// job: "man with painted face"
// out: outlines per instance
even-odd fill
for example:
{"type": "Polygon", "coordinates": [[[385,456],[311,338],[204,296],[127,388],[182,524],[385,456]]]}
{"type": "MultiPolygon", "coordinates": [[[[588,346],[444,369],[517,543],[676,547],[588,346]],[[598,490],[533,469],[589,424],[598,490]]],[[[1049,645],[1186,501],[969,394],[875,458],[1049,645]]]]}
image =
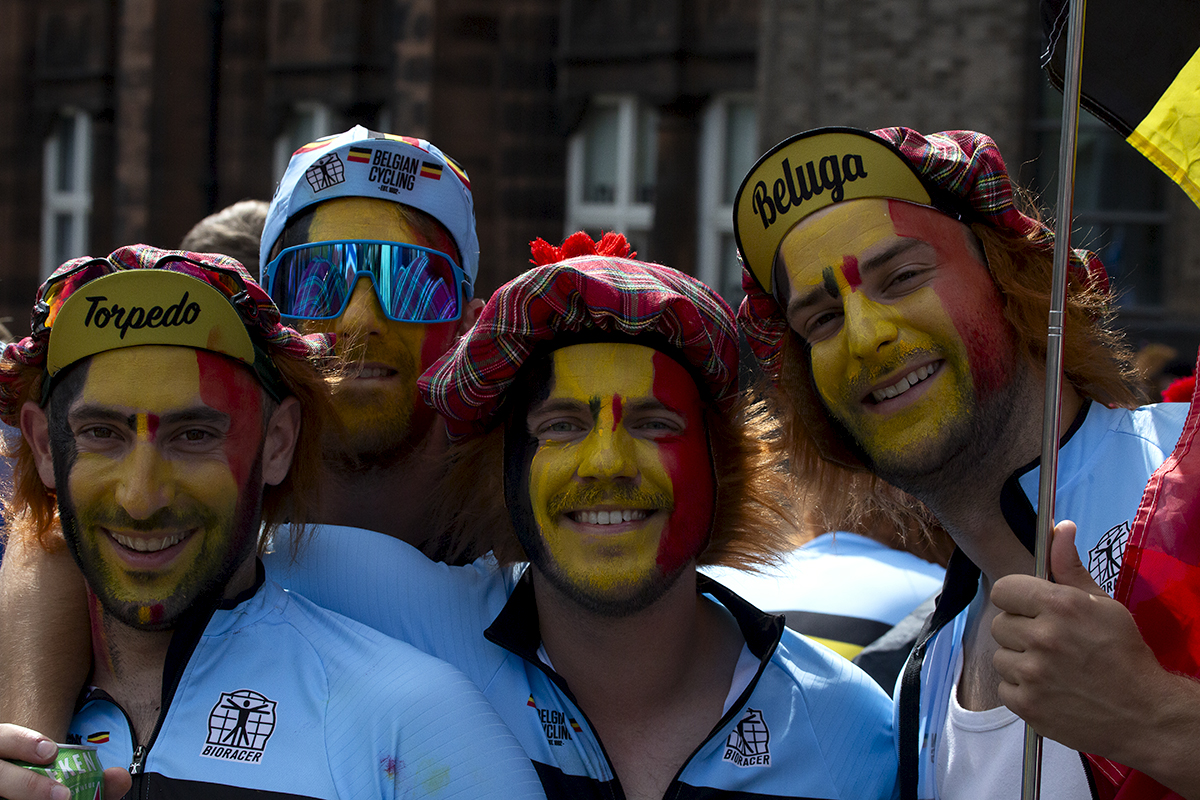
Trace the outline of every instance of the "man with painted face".
{"type": "Polygon", "coordinates": [[[287,321],[338,333],[340,353],[351,362],[350,373],[339,383],[334,400],[337,422],[327,434],[317,521],[369,529],[407,540],[434,558],[453,558],[432,537],[425,512],[447,447],[444,425],[418,397],[415,380],[472,324],[483,302],[473,299],[479,252],[470,184],[465,172],[433,144],[418,138],[378,133],[360,127],[304,145],[293,156],[270,205],[260,247],[263,283],[287,321]]]}
{"type": "Polygon", "coordinates": [[[957,543],[942,592],[897,685],[901,783],[904,798],[1010,798],[1019,795],[1023,717],[1046,737],[1043,797],[1112,797],[1132,768],[1188,797],[1200,797],[1200,776],[1190,752],[1200,725],[1200,684],[1160,667],[1126,607],[1112,597],[1122,561],[1148,481],[1176,446],[1188,409],[1182,404],[1141,407],[1129,349],[1109,326],[1113,302],[1101,262],[1084,250],[1073,251],[1065,324],[1065,376],[1056,515],[1073,521],[1057,528],[1050,557],[1055,584],[1032,578],[1053,233],[1015,207],[1005,164],[990,137],[965,130],[926,135],[904,128],[865,131],[844,128],[814,130],[791,137],[763,156],[744,180],[734,204],[747,296],[740,313],[754,353],[774,382],[793,466],[833,498],[852,471],[868,470],[926,502],[957,543]]]}
{"type": "MultiPolygon", "coordinates": [[[[434,145],[421,139],[371,132],[360,126],[303,146],[293,155],[267,212],[260,249],[263,282],[288,323],[337,333],[341,354],[351,362],[350,374],[336,384],[332,424],[325,426],[320,480],[310,489],[316,499],[313,521],[366,529],[407,540],[432,557],[464,562],[488,550],[486,538],[461,543],[466,552],[450,552],[431,531],[427,510],[443,466],[447,440],[443,422],[418,397],[415,379],[473,323],[483,302],[472,298],[479,253],[470,183],[464,171],[434,145]]],[[[24,648],[8,661],[0,651],[0,677],[38,702],[15,705],[0,695],[0,718],[48,730],[59,729],[71,709],[65,694],[52,688],[79,683],[78,659],[58,653],[49,662],[31,652],[61,650],[64,642],[78,642],[76,657],[86,650],[79,579],[71,560],[17,544],[0,577],[0,634],[46,644],[24,648]]],[[[275,549],[289,551],[286,528],[275,549]]]]}
{"type": "Polygon", "coordinates": [[[623,237],[611,233],[598,244],[580,232],[558,247],[535,242],[535,267],[496,291],[473,329],[420,380],[422,394],[446,419],[454,444],[438,519],[453,538],[492,536],[495,556],[460,568],[432,562],[403,542],[326,526],[294,566],[274,557],[267,568],[284,583],[454,663],[479,684],[526,749],[552,798],[690,798],[716,795],[793,798],[887,798],[894,794],[895,770],[886,694],[847,661],[783,628],[783,620],[758,611],[697,571],[697,564],[755,565],[787,547],[785,518],[776,501],[787,490],[776,454],[763,439],[770,421],[746,415],[746,403],[737,396],[737,339],[732,312],[709,287],[668,267],[633,260],[623,237]]]}
{"type": "MultiPolygon", "coordinates": [[[[328,388],[315,360],[329,348],[326,336],[304,337],[281,324],[275,306],[236,261],[220,256],[158,250],[140,245],[66,263],[38,290],[31,337],[8,347],[0,363],[0,413],[22,431],[10,521],[17,535],[51,543],[57,518],[68,548],[87,581],[94,659],[91,677],[70,726],[68,741],[96,744],[102,764],[129,766],[139,796],[425,797],[518,795],[541,796],[540,786],[520,748],[475,687],[451,666],[267,583],[258,554],[264,533],[286,519],[303,524],[311,507],[328,388]]],[[[43,762],[51,749],[43,737],[10,725],[0,727],[3,756],[43,762]]],[[[0,761],[0,795],[54,797],[52,782],[0,761]]]]}

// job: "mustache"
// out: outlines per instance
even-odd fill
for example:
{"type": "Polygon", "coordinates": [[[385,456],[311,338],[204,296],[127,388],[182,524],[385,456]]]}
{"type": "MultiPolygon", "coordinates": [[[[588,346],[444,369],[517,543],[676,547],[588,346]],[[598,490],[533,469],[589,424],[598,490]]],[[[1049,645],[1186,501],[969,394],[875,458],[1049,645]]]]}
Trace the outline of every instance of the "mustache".
{"type": "Polygon", "coordinates": [[[641,490],[635,487],[615,485],[601,485],[597,486],[573,487],[550,498],[547,505],[548,516],[555,517],[571,510],[596,506],[604,504],[636,509],[673,511],[674,505],[672,497],[666,493],[641,490]]]}
{"type": "Polygon", "coordinates": [[[915,358],[923,357],[938,358],[945,358],[945,356],[929,348],[907,348],[902,351],[890,354],[884,361],[876,362],[864,367],[861,371],[848,381],[840,394],[845,397],[858,397],[866,393],[869,389],[886,376],[897,373],[915,358]]]}
{"type": "Polygon", "coordinates": [[[419,375],[417,362],[405,347],[392,348],[364,336],[349,333],[339,338],[339,346],[336,351],[340,369],[343,373],[357,373],[366,362],[382,363],[402,375],[419,375]]]}
{"type": "Polygon", "coordinates": [[[150,533],[162,530],[172,530],[211,527],[212,523],[217,520],[217,515],[197,508],[186,508],[180,509],[164,508],[143,519],[134,518],[118,506],[90,509],[82,513],[76,513],[79,522],[90,527],[96,526],[142,533],[150,533]]]}

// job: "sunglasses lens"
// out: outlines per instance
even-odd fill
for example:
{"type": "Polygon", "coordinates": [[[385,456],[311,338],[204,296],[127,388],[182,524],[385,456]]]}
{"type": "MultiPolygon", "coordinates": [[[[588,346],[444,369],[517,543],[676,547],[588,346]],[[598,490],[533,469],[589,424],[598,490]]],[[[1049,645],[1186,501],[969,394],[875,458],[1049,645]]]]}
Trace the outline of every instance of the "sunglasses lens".
{"type": "Polygon", "coordinates": [[[107,260],[94,260],[67,274],[46,284],[40,299],[47,309],[47,316],[41,324],[48,329],[52,327],[59,311],[64,303],[77,289],[90,282],[114,271],[113,267],[107,260]]]}
{"type": "Polygon", "coordinates": [[[270,276],[270,295],[282,315],[304,319],[326,319],[336,317],[341,311],[350,290],[348,278],[355,273],[352,268],[347,275],[345,261],[346,247],[335,244],[322,244],[302,247],[282,254],[272,265],[270,276]]]}
{"type": "Polygon", "coordinates": [[[389,317],[393,319],[420,322],[437,322],[459,319],[459,294],[453,267],[447,258],[439,252],[406,247],[383,246],[379,254],[381,262],[378,271],[373,270],[379,295],[389,317]]]}
{"type": "Polygon", "coordinates": [[[460,315],[460,294],[455,266],[445,254],[413,246],[387,243],[337,242],[299,246],[284,252],[270,266],[270,294],[284,316],[306,319],[330,319],[341,315],[359,276],[368,276],[373,282],[381,305],[386,315],[393,320],[424,323],[457,320],[460,315]]]}

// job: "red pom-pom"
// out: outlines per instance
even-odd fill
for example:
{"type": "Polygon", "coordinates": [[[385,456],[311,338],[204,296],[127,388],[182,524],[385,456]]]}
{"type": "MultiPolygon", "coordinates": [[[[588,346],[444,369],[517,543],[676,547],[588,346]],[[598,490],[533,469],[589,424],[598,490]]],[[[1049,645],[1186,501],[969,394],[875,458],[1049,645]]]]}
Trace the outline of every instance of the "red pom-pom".
{"type": "Polygon", "coordinates": [[[1165,402],[1190,402],[1194,393],[1196,377],[1192,376],[1180,378],[1172,382],[1162,393],[1162,397],[1165,402]]]}
{"type": "Polygon", "coordinates": [[[561,246],[555,247],[539,237],[530,243],[532,257],[529,261],[537,266],[547,265],[575,257],[593,255],[628,258],[636,257],[623,234],[612,232],[604,233],[600,241],[596,243],[585,231],[579,231],[566,238],[561,246]]]}

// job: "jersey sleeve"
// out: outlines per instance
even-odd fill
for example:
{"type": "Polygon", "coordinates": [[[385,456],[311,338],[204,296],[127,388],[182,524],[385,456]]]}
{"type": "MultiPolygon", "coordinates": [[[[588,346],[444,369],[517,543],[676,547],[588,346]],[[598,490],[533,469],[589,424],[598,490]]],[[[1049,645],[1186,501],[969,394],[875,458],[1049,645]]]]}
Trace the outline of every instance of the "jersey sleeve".
{"type": "Polygon", "coordinates": [[[326,682],[324,746],[340,797],[427,798],[442,800],[503,797],[507,800],[544,797],[540,782],[527,755],[486,698],[467,676],[446,662],[368,628],[318,608],[302,598],[293,596],[291,602],[307,613],[308,620],[292,615],[319,659],[326,682]]]}
{"type": "Polygon", "coordinates": [[[446,664],[432,662],[408,684],[406,716],[408,721],[399,728],[394,769],[383,768],[379,774],[384,797],[425,798],[448,800],[503,797],[507,800],[544,797],[542,786],[528,757],[492,707],[479,691],[462,673],[446,664]]]}
{"type": "Polygon", "coordinates": [[[272,551],[264,559],[269,578],[313,602],[455,665],[480,685],[487,685],[504,653],[487,645],[482,634],[503,606],[513,581],[487,558],[461,568],[432,561],[411,545],[386,535],[361,529],[336,526],[317,526],[304,543],[295,562],[289,556],[288,528],[282,528],[272,551]]]}

